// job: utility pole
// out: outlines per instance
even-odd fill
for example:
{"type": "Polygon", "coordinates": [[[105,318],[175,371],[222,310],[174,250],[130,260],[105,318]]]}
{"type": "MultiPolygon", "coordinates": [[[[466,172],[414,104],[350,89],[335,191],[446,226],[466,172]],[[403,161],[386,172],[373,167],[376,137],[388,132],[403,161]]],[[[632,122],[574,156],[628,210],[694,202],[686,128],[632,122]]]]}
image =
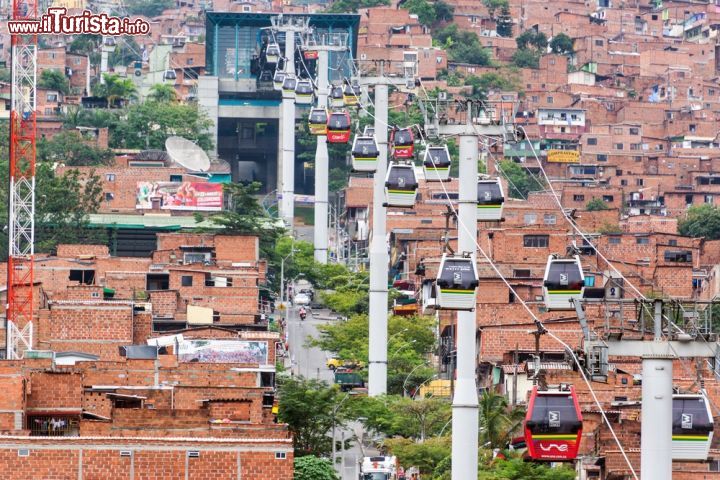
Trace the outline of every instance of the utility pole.
{"type": "MultiPolygon", "coordinates": [[[[478,432],[479,428],[478,393],[476,382],[476,368],[478,360],[476,349],[476,311],[465,312],[461,311],[457,313],[455,333],[456,343],[456,369],[457,375],[453,387],[452,422],[452,480],[465,480],[477,478],[478,460],[478,432]]],[[[451,136],[459,136],[459,192],[458,225],[458,253],[470,253],[475,262],[477,249],[477,192],[479,145],[479,136],[490,136],[503,137],[509,133],[508,125],[500,124],[474,125],[472,101],[466,101],[466,123],[462,125],[440,125],[437,111],[431,122],[426,119],[426,129],[431,127],[438,135],[451,136]]]]}
{"type": "MultiPolygon", "coordinates": [[[[318,135],[315,162],[315,192],[314,215],[314,258],[318,262],[326,265],[328,258],[328,219],[329,159],[326,135],[318,135]]],[[[329,90],[328,72],[330,51],[348,51],[348,34],[336,33],[334,34],[324,34],[315,41],[316,45],[308,45],[309,50],[318,51],[318,69],[317,73],[318,107],[326,109],[329,90]]],[[[336,222],[338,213],[336,211],[336,222]]]]}
{"type": "MultiPolygon", "coordinates": [[[[280,215],[292,234],[294,228],[294,193],[295,171],[295,102],[294,93],[287,93],[283,91],[281,109],[282,165],[281,200],[279,205],[280,215]]],[[[300,17],[286,17],[281,14],[271,18],[273,31],[285,33],[285,75],[295,75],[295,33],[302,34],[308,31],[308,19],[300,17]]]]}
{"type": "MultiPolygon", "coordinates": [[[[476,346],[476,315],[474,311],[461,311],[457,313],[457,377],[452,406],[452,480],[465,480],[477,477],[478,459],[478,433],[479,427],[478,394],[476,382],[476,367],[477,363],[476,346]]],[[[459,154],[458,249],[460,253],[469,253],[476,263],[477,217],[477,185],[479,152],[477,135],[472,124],[472,103],[468,100],[466,129],[460,134],[459,154]]]]}
{"type": "Polygon", "coordinates": [[[373,178],[373,205],[372,230],[369,249],[370,271],[369,306],[369,366],[368,396],[375,396],[387,393],[388,291],[389,255],[387,246],[386,215],[384,184],[387,171],[388,153],[388,94],[390,84],[401,89],[406,86],[406,79],[389,78],[384,75],[385,61],[378,61],[379,75],[374,77],[363,77],[359,79],[360,86],[375,86],[375,114],[374,133],[379,152],[377,168],[373,178]]]}

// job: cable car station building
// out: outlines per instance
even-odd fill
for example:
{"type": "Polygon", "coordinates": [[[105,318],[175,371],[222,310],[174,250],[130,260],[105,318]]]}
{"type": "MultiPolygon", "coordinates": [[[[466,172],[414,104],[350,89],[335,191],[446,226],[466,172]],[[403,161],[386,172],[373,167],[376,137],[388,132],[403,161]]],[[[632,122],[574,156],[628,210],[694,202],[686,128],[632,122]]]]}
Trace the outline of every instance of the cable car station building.
{"type": "MultiPolygon", "coordinates": [[[[275,13],[238,13],[206,12],[206,50],[207,74],[199,78],[198,101],[213,122],[212,131],[215,142],[215,155],[231,164],[232,181],[260,181],[266,194],[280,188],[281,170],[281,137],[279,117],[282,93],[273,89],[272,80],[275,68],[265,62],[263,45],[274,43],[279,44],[281,55],[286,51],[284,33],[273,34],[268,28],[275,13]]],[[[356,54],[360,16],[352,14],[314,14],[306,15],[284,14],[284,17],[309,17],[309,25],[316,35],[339,33],[348,38],[349,52],[329,52],[329,82],[337,84],[352,76],[352,61],[356,54]]],[[[295,57],[296,73],[300,76],[315,75],[316,60],[304,59],[299,45],[295,57]]],[[[296,119],[306,119],[310,108],[296,108],[296,119]]],[[[296,192],[302,193],[302,175],[296,175],[296,192]]],[[[306,185],[305,192],[311,194],[313,185],[306,185]]],[[[302,164],[296,164],[296,171],[302,168],[302,164]]],[[[299,43],[299,34],[294,36],[299,43]]]]}

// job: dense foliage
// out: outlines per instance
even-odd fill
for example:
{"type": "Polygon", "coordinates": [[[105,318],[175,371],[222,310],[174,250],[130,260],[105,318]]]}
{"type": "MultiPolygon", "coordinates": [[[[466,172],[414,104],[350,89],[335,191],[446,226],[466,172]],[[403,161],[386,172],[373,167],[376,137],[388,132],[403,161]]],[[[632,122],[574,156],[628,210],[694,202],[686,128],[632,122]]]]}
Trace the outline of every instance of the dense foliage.
{"type": "Polygon", "coordinates": [[[96,147],[84,142],[79,131],[62,131],[48,140],[44,138],[37,139],[37,160],[41,162],[60,163],[69,166],[101,166],[112,165],[114,162],[114,154],[111,150],[96,147]]]}
{"type": "Polygon", "coordinates": [[[608,210],[609,208],[608,204],[600,198],[594,198],[586,204],[586,211],[595,211],[608,210]]]}
{"type": "Polygon", "coordinates": [[[517,163],[511,160],[504,160],[499,163],[500,173],[508,180],[510,197],[515,198],[526,198],[529,192],[541,190],[543,186],[540,182],[537,177],[530,175],[524,167],[517,163]]]}
{"type": "Polygon", "coordinates": [[[337,476],[334,470],[331,462],[327,459],[309,455],[307,456],[297,457],[294,461],[294,473],[293,480],[337,480],[337,476]]]}
{"type": "Polygon", "coordinates": [[[433,37],[436,43],[447,50],[449,60],[456,62],[478,65],[490,65],[491,61],[491,55],[489,51],[481,45],[478,35],[476,33],[462,30],[459,29],[456,24],[451,24],[434,32],[433,37]]]}
{"type": "Polygon", "coordinates": [[[716,206],[708,204],[691,206],[684,217],[679,220],[678,225],[678,232],[682,235],[694,237],[704,237],[711,240],[720,239],[720,209],[716,206]]]}

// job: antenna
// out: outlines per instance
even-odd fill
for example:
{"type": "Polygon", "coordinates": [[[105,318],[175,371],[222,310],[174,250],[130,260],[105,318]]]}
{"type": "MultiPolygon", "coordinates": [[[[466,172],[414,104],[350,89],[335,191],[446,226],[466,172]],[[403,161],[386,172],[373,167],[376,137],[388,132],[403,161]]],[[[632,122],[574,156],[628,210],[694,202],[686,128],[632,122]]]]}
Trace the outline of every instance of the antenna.
{"type": "Polygon", "coordinates": [[[165,143],[165,147],[170,158],[177,163],[191,171],[202,172],[208,171],[210,166],[210,161],[206,153],[198,146],[194,143],[181,137],[173,136],[167,139],[165,143]]]}

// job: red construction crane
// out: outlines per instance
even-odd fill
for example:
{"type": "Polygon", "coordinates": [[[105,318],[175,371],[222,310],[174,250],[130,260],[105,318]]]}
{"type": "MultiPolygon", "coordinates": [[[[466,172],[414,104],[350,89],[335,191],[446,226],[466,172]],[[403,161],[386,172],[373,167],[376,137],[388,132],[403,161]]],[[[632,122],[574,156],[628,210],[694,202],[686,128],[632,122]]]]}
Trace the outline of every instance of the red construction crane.
{"type": "MultiPolygon", "coordinates": [[[[7,344],[6,355],[8,359],[22,358],[25,351],[32,348],[33,334],[33,276],[35,192],[36,134],[37,35],[17,35],[12,35],[11,46],[12,75],[11,82],[10,143],[9,176],[9,211],[8,230],[9,244],[7,274],[6,336],[7,344]]],[[[12,20],[38,20],[38,0],[12,0],[12,20]]]]}

